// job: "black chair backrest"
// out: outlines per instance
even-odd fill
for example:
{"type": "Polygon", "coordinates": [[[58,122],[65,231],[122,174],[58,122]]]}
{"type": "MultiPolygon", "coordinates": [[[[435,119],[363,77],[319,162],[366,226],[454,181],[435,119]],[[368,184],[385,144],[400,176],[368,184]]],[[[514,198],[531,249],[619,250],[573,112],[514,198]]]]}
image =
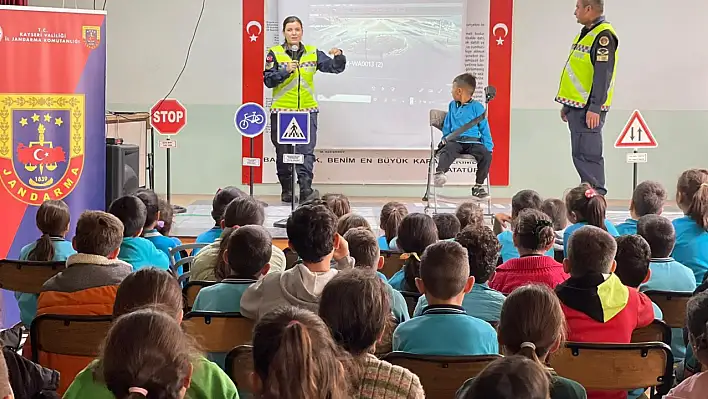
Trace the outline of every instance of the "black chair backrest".
{"type": "Polygon", "coordinates": [[[65,262],[56,262],[52,261],[48,262],[22,261],[4,259],[0,261],[0,288],[11,291],[17,292],[38,294],[46,281],[66,268],[65,262]]]}
{"type": "Polygon", "coordinates": [[[404,298],[405,299],[410,317],[413,317],[414,312],[419,299],[422,295],[422,294],[417,292],[413,292],[401,291],[401,294],[404,298]]]}

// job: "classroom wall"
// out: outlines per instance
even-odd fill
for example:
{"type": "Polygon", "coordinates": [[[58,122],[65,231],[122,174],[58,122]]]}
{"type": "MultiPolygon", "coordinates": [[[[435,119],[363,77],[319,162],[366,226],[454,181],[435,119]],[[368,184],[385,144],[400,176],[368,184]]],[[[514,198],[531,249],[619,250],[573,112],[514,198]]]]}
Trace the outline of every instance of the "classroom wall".
{"type": "MultiPolygon", "coordinates": [[[[703,24],[699,18],[708,10],[708,5],[698,0],[686,0],[681,7],[657,0],[626,0],[607,7],[608,18],[619,31],[621,52],[614,108],[608,117],[604,134],[607,178],[610,198],[621,199],[631,197],[632,167],[625,163],[625,151],[613,149],[614,140],[634,108],[640,108],[660,144],[659,149],[649,151],[649,163],[639,165],[639,179],[653,179],[664,183],[673,193],[677,176],[686,168],[706,166],[703,147],[708,145],[704,127],[708,125],[708,101],[703,94],[708,88],[708,48],[696,45],[703,24]],[[647,29],[660,24],[665,28],[647,29]],[[639,19],[637,12],[648,14],[639,19]]],[[[561,196],[564,190],[579,182],[570,157],[569,133],[559,118],[558,107],[552,102],[560,72],[573,36],[579,28],[573,17],[574,0],[546,0],[543,7],[531,1],[516,1],[514,18],[514,50],[511,129],[511,186],[493,188],[493,196],[507,198],[523,188],[534,188],[545,196],[561,196]]],[[[241,99],[241,2],[233,0],[208,0],[185,72],[171,96],[179,99],[189,108],[188,125],[177,137],[178,147],[173,153],[172,174],[173,194],[211,194],[219,187],[240,183],[240,139],[232,125],[233,114],[241,99]]],[[[108,14],[108,108],[115,111],[145,111],[168,92],[181,68],[201,5],[199,0],[109,0],[106,7],[108,14]]],[[[421,186],[352,186],[319,186],[321,191],[339,191],[351,195],[378,196],[419,196],[425,189],[421,186]]],[[[156,158],[157,192],[165,191],[165,152],[159,151],[156,158]]],[[[61,7],[62,0],[30,0],[30,5],[61,7]]],[[[256,194],[276,194],[280,190],[274,184],[256,187],[256,194]]],[[[80,8],[93,8],[93,0],[82,0],[75,3],[80,8]]],[[[74,1],[67,0],[66,7],[74,7],[74,1]]]]}

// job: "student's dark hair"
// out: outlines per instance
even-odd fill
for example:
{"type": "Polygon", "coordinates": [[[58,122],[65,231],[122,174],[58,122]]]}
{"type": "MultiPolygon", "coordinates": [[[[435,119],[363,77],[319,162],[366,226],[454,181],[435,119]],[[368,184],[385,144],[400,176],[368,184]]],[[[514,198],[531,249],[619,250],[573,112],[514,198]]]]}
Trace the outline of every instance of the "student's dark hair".
{"type": "Polygon", "coordinates": [[[390,243],[398,234],[398,230],[403,220],[408,214],[408,210],[405,205],[399,202],[387,202],[382,208],[380,215],[380,226],[384,231],[387,243],[390,243]]]}
{"type": "Polygon", "coordinates": [[[105,340],[100,357],[99,369],[106,386],[116,398],[127,399],[177,399],[190,372],[191,362],[196,355],[193,342],[174,318],[161,311],[153,309],[143,309],[120,316],[112,325],[105,340]],[[131,387],[145,388],[149,395],[128,392],[131,387]]]}
{"type": "Polygon", "coordinates": [[[175,276],[170,272],[152,267],[146,267],[138,270],[128,275],[120,284],[117,291],[113,309],[113,316],[118,317],[141,308],[150,307],[163,311],[176,318],[183,306],[182,290],[175,276]]]}
{"type": "Polygon", "coordinates": [[[366,268],[371,268],[375,269],[378,265],[380,254],[380,249],[378,245],[377,239],[374,234],[370,230],[363,228],[354,228],[346,232],[343,237],[348,242],[350,256],[354,258],[356,263],[356,266],[366,268]]]}
{"type": "Polygon", "coordinates": [[[384,283],[376,274],[360,269],[355,269],[338,273],[324,288],[321,294],[319,310],[319,315],[329,327],[335,341],[345,350],[356,357],[367,354],[372,349],[383,332],[391,312],[389,296],[384,283]]]}
{"type": "Polygon", "coordinates": [[[587,183],[584,183],[570,190],[566,196],[565,201],[569,217],[574,214],[576,222],[585,222],[589,225],[594,226],[606,231],[605,220],[607,204],[605,198],[587,183]]]}
{"type": "Polygon", "coordinates": [[[483,398],[506,399],[549,399],[550,377],[548,371],[538,362],[522,356],[509,356],[493,361],[483,370],[459,399],[479,399],[483,398]]]}
{"type": "Polygon", "coordinates": [[[477,84],[476,78],[473,74],[469,73],[464,73],[454,77],[453,84],[459,87],[467,89],[472,95],[475,92],[477,84]]]}
{"type": "Polygon", "coordinates": [[[461,230],[471,225],[477,225],[484,226],[484,214],[482,208],[478,204],[471,202],[466,202],[461,204],[460,204],[456,210],[455,214],[459,221],[461,230]]]}
{"type": "Polygon", "coordinates": [[[677,203],[685,210],[685,214],[693,220],[703,229],[708,231],[708,170],[704,169],[691,169],[682,173],[677,184],[677,203]]]}
{"type": "Polygon", "coordinates": [[[289,16],[284,19],[282,28],[283,32],[285,31],[286,27],[288,24],[296,22],[299,23],[301,28],[303,27],[303,25],[301,19],[295,16],[289,16]]]}
{"type": "Polygon", "coordinates": [[[573,276],[580,276],[590,273],[609,273],[611,266],[616,254],[617,248],[617,244],[614,238],[608,232],[597,227],[588,225],[580,228],[573,233],[568,242],[567,257],[571,264],[571,269],[570,274],[573,276]]]}
{"type": "Polygon", "coordinates": [[[521,211],[525,209],[532,209],[541,210],[542,200],[540,196],[535,190],[522,190],[516,193],[512,198],[511,204],[512,208],[512,218],[516,218],[521,211]]]}
{"type": "Polygon", "coordinates": [[[265,220],[265,211],[261,202],[250,196],[236,198],[229,203],[224,210],[223,215],[223,220],[226,227],[230,227],[252,225],[262,225],[265,220]]]}
{"type": "Polygon", "coordinates": [[[639,219],[637,226],[637,233],[643,237],[649,245],[651,250],[651,256],[654,258],[665,258],[670,256],[674,248],[676,237],[675,229],[671,221],[665,217],[654,214],[647,214],[639,219]]]}
{"type": "Polygon", "coordinates": [[[73,241],[75,250],[79,253],[106,256],[120,247],[123,239],[124,225],[116,216],[102,211],[86,211],[82,213],[77,222],[76,231],[73,241]]]}
{"type": "Polygon", "coordinates": [[[695,357],[703,364],[708,364],[708,291],[704,291],[694,295],[688,302],[686,308],[686,314],[687,318],[686,323],[689,334],[691,344],[693,345],[695,357]]]}
{"type": "Polygon", "coordinates": [[[437,229],[433,220],[430,216],[422,213],[413,213],[408,215],[403,219],[399,228],[398,235],[397,246],[402,252],[410,254],[405,262],[403,267],[404,273],[404,282],[403,286],[405,291],[417,292],[414,278],[419,277],[419,272],[420,262],[416,257],[420,258],[427,247],[437,242],[438,238],[437,229]]]}
{"type": "Polygon", "coordinates": [[[70,212],[69,208],[65,202],[60,200],[48,200],[43,202],[37,211],[36,218],[36,224],[42,235],[36,242],[35,246],[28,254],[27,259],[31,261],[50,261],[54,259],[55,252],[51,237],[63,237],[69,227],[70,219],[70,212]]]}
{"type": "Polygon", "coordinates": [[[232,273],[231,269],[224,259],[224,256],[228,247],[229,240],[228,239],[230,236],[237,228],[233,227],[226,227],[222,232],[220,236],[219,245],[219,250],[217,256],[216,263],[214,267],[214,273],[216,281],[220,281],[227,278],[232,273]]]}
{"type": "Polygon", "coordinates": [[[539,210],[526,208],[519,213],[513,223],[514,227],[513,232],[515,243],[520,248],[535,251],[543,250],[553,245],[555,238],[553,224],[549,216],[539,210]]]}
{"type": "Polygon", "coordinates": [[[469,276],[469,267],[467,250],[461,245],[454,241],[441,241],[427,247],[421,258],[420,267],[420,276],[425,286],[425,292],[436,299],[447,300],[458,295],[463,291],[469,276]]]}
{"type": "Polygon", "coordinates": [[[157,221],[160,208],[159,207],[159,199],[157,195],[153,190],[147,189],[141,189],[136,192],[135,196],[141,200],[145,206],[146,210],[146,219],[143,227],[147,227],[151,225],[157,221]]]}
{"type": "Polygon", "coordinates": [[[215,195],[212,202],[212,208],[211,215],[214,221],[218,224],[223,219],[223,215],[226,208],[234,199],[241,197],[245,197],[247,195],[244,192],[236,187],[231,186],[227,186],[218,190],[215,195]]]}
{"type": "Polygon", "coordinates": [[[507,297],[502,306],[501,314],[498,329],[499,340],[505,355],[521,355],[538,362],[543,363],[550,352],[556,345],[562,344],[566,337],[567,330],[565,317],[559,300],[555,293],[546,285],[536,284],[531,284],[517,288],[507,297]],[[529,345],[521,345],[525,343],[532,343],[535,348],[529,345]]]}
{"type": "Polygon", "coordinates": [[[236,229],[232,229],[226,237],[221,240],[220,250],[223,247],[229,262],[224,261],[224,253],[220,251],[221,261],[217,262],[217,266],[224,265],[215,270],[215,276],[219,282],[226,278],[253,279],[270,260],[272,253],[272,238],[266,229],[261,226],[253,225],[248,225],[236,229]]]}
{"type": "Polygon", "coordinates": [[[322,200],[326,203],[327,207],[339,218],[347,214],[351,213],[351,208],[349,198],[342,194],[338,194],[330,193],[322,196],[322,200]]]}
{"type": "Polygon", "coordinates": [[[339,217],[337,228],[337,233],[343,236],[345,233],[351,229],[358,228],[365,228],[370,230],[371,227],[367,220],[362,216],[357,214],[349,213],[339,217]]]}
{"type": "Polygon", "coordinates": [[[351,397],[350,378],[345,372],[343,361],[348,356],[334,342],[327,326],[317,315],[307,310],[290,307],[281,307],[264,315],[255,325],[253,337],[253,362],[254,370],[262,382],[263,388],[262,399],[343,399],[351,397]]]}
{"type": "Polygon", "coordinates": [[[632,200],[632,205],[634,210],[638,217],[641,217],[650,214],[658,214],[661,212],[665,202],[667,194],[665,188],[660,183],[652,181],[645,181],[638,184],[633,193],[632,200]]]}
{"type": "Polygon", "coordinates": [[[552,198],[544,200],[541,206],[541,211],[548,215],[553,222],[553,227],[555,231],[559,231],[565,229],[568,223],[567,215],[567,211],[566,207],[564,203],[561,199],[552,198]]]}
{"type": "Polygon", "coordinates": [[[483,225],[470,225],[461,231],[457,236],[455,240],[467,250],[471,276],[475,277],[475,282],[481,284],[486,283],[495,271],[498,263],[499,256],[501,249],[501,245],[491,229],[483,225]]]}
{"type": "Polygon", "coordinates": [[[290,244],[301,259],[305,262],[313,263],[322,261],[324,257],[333,252],[334,248],[334,238],[336,233],[337,219],[330,209],[323,205],[302,205],[295,210],[288,218],[286,225],[287,236],[290,244]]]}
{"type": "Polygon", "coordinates": [[[144,226],[146,218],[146,208],[143,202],[138,197],[131,195],[118,198],[112,202],[108,210],[109,213],[115,216],[122,222],[124,227],[123,236],[126,237],[133,237],[137,236],[144,226]]]}
{"type": "Polygon", "coordinates": [[[163,199],[159,199],[160,221],[164,222],[161,227],[158,223],[157,229],[159,233],[165,236],[169,236],[172,228],[174,216],[174,212],[171,204],[167,201],[163,199]]]}
{"type": "Polygon", "coordinates": [[[454,214],[444,213],[439,213],[432,216],[435,224],[438,231],[438,238],[441,240],[445,240],[454,238],[461,230],[461,224],[458,218],[454,214]]]}
{"type": "Polygon", "coordinates": [[[636,234],[634,235],[624,235],[616,238],[617,244],[617,249],[615,257],[616,263],[616,268],[615,273],[620,279],[624,285],[638,289],[645,279],[649,270],[651,258],[651,250],[649,245],[642,236],[636,234]]]}

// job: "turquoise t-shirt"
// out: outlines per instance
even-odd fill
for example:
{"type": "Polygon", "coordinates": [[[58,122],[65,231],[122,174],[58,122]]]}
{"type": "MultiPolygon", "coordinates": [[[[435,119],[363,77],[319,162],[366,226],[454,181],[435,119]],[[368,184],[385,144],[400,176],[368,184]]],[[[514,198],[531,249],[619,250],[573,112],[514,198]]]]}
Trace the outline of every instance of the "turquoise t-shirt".
{"type": "Polygon", "coordinates": [[[617,232],[618,230],[619,235],[630,235],[637,234],[637,225],[638,221],[630,218],[631,219],[626,219],[625,222],[621,223],[616,226],[617,232]]]}
{"type": "Polygon", "coordinates": [[[468,315],[462,307],[451,305],[436,305],[426,307],[421,315],[413,318],[399,325],[394,332],[392,342],[392,350],[424,355],[461,356],[495,354],[499,353],[497,334],[493,327],[485,321],[468,315]]]}
{"type": "MultiPolygon", "coordinates": [[[[223,233],[223,229],[219,226],[215,226],[209,230],[202,233],[197,236],[195,243],[201,243],[210,244],[217,240],[221,235],[223,233]]],[[[191,255],[195,256],[198,253],[200,249],[196,248],[191,255]]]]}
{"type": "MultiPolygon", "coordinates": [[[[513,232],[510,230],[505,230],[497,236],[498,239],[502,247],[500,254],[503,262],[520,257],[518,250],[514,245],[513,240],[513,232]]],[[[550,248],[545,255],[552,257],[554,257],[554,249],[550,248]]]]}
{"type": "MultiPolygon", "coordinates": [[[[155,229],[151,230],[143,231],[143,237],[153,243],[157,249],[165,253],[169,259],[171,249],[181,245],[181,241],[177,238],[164,236],[155,229]]],[[[175,262],[181,259],[181,255],[175,252],[174,257],[175,262]]],[[[181,265],[178,270],[178,274],[181,275],[183,271],[181,265]]]]}
{"type": "Polygon", "coordinates": [[[393,287],[395,289],[399,291],[405,291],[404,289],[404,285],[405,277],[404,270],[402,267],[402,269],[395,273],[388,281],[389,285],[393,287]]]}
{"type": "Polygon", "coordinates": [[[377,240],[379,247],[382,250],[390,250],[389,244],[385,236],[382,236],[377,239],[377,240]]]}
{"type": "MultiPolygon", "coordinates": [[[[462,306],[465,310],[467,314],[476,318],[489,322],[498,322],[500,318],[501,309],[505,299],[503,294],[489,287],[486,282],[482,284],[475,283],[472,290],[464,296],[462,306]]],[[[423,295],[419,299],[414,312],[414,317],[420,316],[428,305],[427,298],[423,295]]]]}
{"type": "Polygon", "coordinates": [[[698,226],[696,222],[688,216],[681,217],[672,221],[676,233],[676,241],[672,255],[674,259],[692,270],[697,284],[702,283],[704,275],[708,269],[708,232],[698,226]]]}
{"type": "Polygon", "coordinates": [[[120,248],[118,259],[126,262],[132,265],[134,271],[138,270],[145,267],[154,267],[165,270],[168,270],[170,266],[169,258],[165,253],[157,249],[153,243],[142,237],[128,237],[123,239],[120,248]]]}
{"type": "MultiPolygon", "coordinates": [[[[579,222],[567,227],[565,231],[563,236],[564,256],[568,257],[567,256],[568,244],[569,239],[574,232],[583,226],[587,225],[587,222],[579,222]]],[[[613,237],[617,237],[620,235],[615,227],[609,220],[605,219],[604,223],[607,230],[613,237]]]]}

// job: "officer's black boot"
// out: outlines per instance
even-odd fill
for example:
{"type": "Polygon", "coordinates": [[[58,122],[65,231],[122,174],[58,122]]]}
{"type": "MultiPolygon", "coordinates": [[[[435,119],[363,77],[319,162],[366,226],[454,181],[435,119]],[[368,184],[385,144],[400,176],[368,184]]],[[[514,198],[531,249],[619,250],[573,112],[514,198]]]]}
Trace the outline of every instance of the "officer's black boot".
{"type": "Polygon", "coordinates": [[[319,198],[320,195],[318,190],[312,189],[312,180],[308,178],[299,180],[300,190],[300,204],[314,199],[319,198]]]}
{"type": "MultiPolygon", "coordinates": [[[[281,178],[279,175],[279,179],[281,186],[281,201],[287,203],[292,203],[293,197],[292,178],[281,178]]],[[[297,201],[297,196],[295,200],[297,201]]]]}

